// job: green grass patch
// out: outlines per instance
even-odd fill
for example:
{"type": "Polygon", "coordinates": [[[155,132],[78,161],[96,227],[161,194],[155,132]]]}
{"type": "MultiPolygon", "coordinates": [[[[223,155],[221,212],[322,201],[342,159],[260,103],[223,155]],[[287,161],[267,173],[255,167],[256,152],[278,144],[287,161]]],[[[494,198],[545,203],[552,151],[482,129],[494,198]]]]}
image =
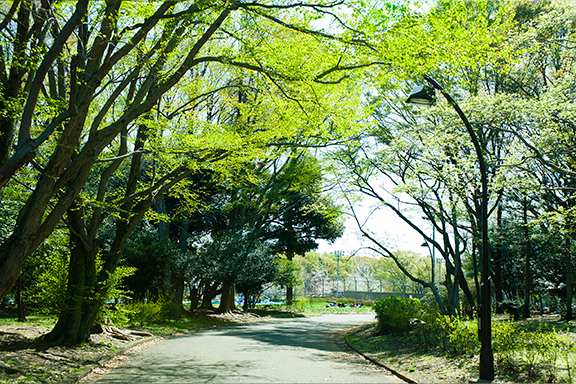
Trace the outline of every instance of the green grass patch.
{"type": "Polygon", "coordinates": [[[225,325],[234,323],[234,321],[221,317],[200,315],[196,316],[186,314],[179,318],[175,319],[163,319],[157,320],[147,323],[143,326],[133,325],[129,329],[148,332],[156,336],[162,336],[176,333],[189,331],[197,329],[201,329],[214,326],[225,325]]]}
{"type": "MultiPolygon", "coordinates": [[[[339,314],[349,314],[370,313],[374,313],[372,306],[368,305],[364,305],[363,307],[333,307],[329,306],[329,302],[337,302],[337,300],[330,300],[314,298],[313,299],[305,298],[297,298],[292,305],[280,304],[261,306],[257,306],[257,308],[284,311],[290,311],[300,313],[306,315],[339,314]]],[[[348,304],[352,302],[358,303],[363,301],[352,301],[348,300],[348,304]]]]}
{"type": "Polygon", "coordinates": [[[0,326],[37,326],[51,328],[56,324],[57,320],[57,316],[52,314],[33,313],[26,315],[26,322],[18,322],[18,317],[16,313],[10,312],[0,313],[0,326]]]}

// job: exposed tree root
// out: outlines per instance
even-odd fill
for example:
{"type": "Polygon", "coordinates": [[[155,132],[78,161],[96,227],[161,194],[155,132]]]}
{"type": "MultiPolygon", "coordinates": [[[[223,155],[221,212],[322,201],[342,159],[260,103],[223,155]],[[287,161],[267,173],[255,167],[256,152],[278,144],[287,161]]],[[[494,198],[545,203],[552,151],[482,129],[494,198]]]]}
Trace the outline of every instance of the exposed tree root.
{"type": "Polygon", "coordinates": [[[117,339],[130,341],[135,339],[135,337],[149,337],[154,335],[147,332],[138,331],[126,329],[120,329],[116,327],[102,324],[97,324],[92,327],[91,332],[92,334],[102,333],[109,336],[117,339]]]}

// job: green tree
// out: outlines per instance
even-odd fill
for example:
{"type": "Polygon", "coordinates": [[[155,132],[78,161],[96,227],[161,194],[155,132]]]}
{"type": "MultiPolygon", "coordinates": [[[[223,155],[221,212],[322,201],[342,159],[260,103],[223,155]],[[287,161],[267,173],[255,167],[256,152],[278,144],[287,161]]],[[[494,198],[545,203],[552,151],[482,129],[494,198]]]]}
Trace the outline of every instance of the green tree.
{"type": "MultiPolygon", "coordinates": [[[[174,111],[192,105],[197,94],[184,99],[170,92],[204,70],[226,67],[241,73],[251,71],[259,74],[259,81],[268,85],[262,89],[271,90],[261,102],[270,102],[256,112],[265,114],[283,109],[285,123],[294,123],[305,110],[311,119],[271,131],[267,125],[280,126],[271,119],[259,119],[259,135],[243,135],[241,131],[228,132],[225,147],[191,145],[198,157],[206,159],[239,147],[253,148],[273,137],[276,142],[289,142],[292,135],[302,135],[307,129],[326,132],[326,110],[313,107],[319,104],[331,105],[331,131],[337,133],[343,128],[345,104],[333,103],[353,94],[347,88],[345,93],[327,91],[336,88],[326,83],[337,83],[341,90],[349,83],[339,74],[352,68],[365,65],[348,56],[346,65],[332,53],[333,44],[360,44],[334,38],[306,27],[306,23],[325,6],[302,4],[247,4],[239,2],[175,2],[142,4],[119,0],[96,4],[88,11],[88,1],[79,1],[75,13],[64,11],[56,16],[64,27],[55,40],[53,47],[36,69],[24,109],[19,118],[17,149],[2,166],[0,180],[3,186],[33,155],[35,150],[44,155],[38,167],[40,173],[12,234],[0,247],[0,295],[4,296],[13,284],[25,259],[54,229],[70,208],[85,204],[77,199],[98,161],[113,161],[138,155],[121,145],[121,137],[141,126],[140,121],[166,96],[170,95],[174,111]],[[286,31],[286,35],[310,36],[303,40],[308,50],[307,60],[325,64],[294,67],[289,60],[273,61],[269,49],[280,43],[279,31],[286,31]],[[322,99],[310,99],[295,94],[295,83],[308,85],[322,99]],[[43,87],[53,76],[56,85],[63,78],[62,94],[41,93],[43,87]],[[303,9],[300,21],[292,23],[295,9],[303,9]],[[47,105],[46,115],[34,115],[39,107],[47,105]],[[262,35],[264,25],[275,33],[262,35]],[[66,39],[76,30],[78,39],[66,39]],[[54,116],[44,125],[44,116],[54,116]],[[316,40],[327,44],[308,44],[316,40]],[[241,141],[249,137],[251,145],[241,141]],[[59,71],[56,63],[65,69],[59,71]]],[[[132,198],[153,194],[180,181],[193,166],[185,164],[174,165],[146,192],[133,192],[132,198]]],[[[121,224],[118,242],[111,254],[116,254],[123,246],[125,235],[134,224],[121,224]]],[[[198,129],[195,138],[210,139],[198,129]]],[[[226,87],[225,83],[213,85],[209,91],[226,87]]],[[[116,264],[112,259],[105,269],[116,264]]]]}
{"type": "Polygon", "coordinates": [[[237,159],[258,157],[254,149],[265,150],[274,144],[289,144],[294,136],[327,138],[323,133],[340,134],[347,129],[344,111],[355,93],[341,72],[367,65],[350,56],[343,62],[332,50],[334,45],[362,45],[357,41],[347,41],[313,30],[307,26],[316,13],[332,5],[284,4],[246,4],[239,2],[175,2],[142,4],[119,0],[91,5],[79,0],[75,13],[64,11],[56,16],[65,26],[55,39],[53,47],[36,69],[25,107],[20,116],[16,150],[0,168],[0,184],[4,185],[36,152],[44,155],[36,160],[38,175],[11,235],[0,247],[0,295],[4,296],[13,285],[26,258],[56,227],[64,216],[71,229],[72,246],[68,290],[78,305],[70,305],[47,340],[72,343],[85,340],[98,308],[105,295],[106,280],[116,268],[129,235],[157,198],[190,176],[203,164],[213,168],[218,161],[237,153],[236,160],[219,165],[220,172],[246,163],[237,159]],[[112,214],[118,219],[114,240],[103,254],[104,264],[98,274],[94,266],[98,228],[106,216],[112,214]],[[256,74],[259,103],[249,103],[224,97],[216,104],[211,103],[216,93],[230,88],[245,89],[246,85],[241,79],[249,72],[256,74]],[[307,56],[290,54],[276,61],[273,49],[289,40],[294,53],[298,46],[306,48],[307,56]],[[109,182],[113,174],[122,169],[126,170],[123,195],[111,193],[109,182]],[[157,164],[145,178],[140,170],[147,152],[156,154],[157,164]],[[39,92],[53,80],[70,85],[55,89],[64,93],[39,92]],[[99,178],[96,194],[84,189],[92,174],[99,178]],[[202,101],[204,106],[194,115],[186,114],[188,108],[202,101]],[[164,123],[175,140],[169,140],[161,134],[164,123]],[[214,106],[222,107],[217,120],[213,119],[214,106]],[[308,66],[293,66],[293,59],[301,63],[304,56],[308,66]],[[231,120],[224,115],[232,112],[242,117],[231,120]],[[129,137],[137,138],[133,146],[126,145],[129,137]],[[119,167],[130,158],[130,168],[119,167]],[[66,39],[76,30],[78,39],[66,39]],[[176,115],[191,117],[187,120],[175,119],[176,115]],[[46,105],[43,115],[34,113],[46,105]],[[223,72],[225,81],[215,81],[223,72]],[[303,11],[299,17],[293,13],[298,9],[303,11]],[[325,116],[331,117],[328,129],[325,116]]]}

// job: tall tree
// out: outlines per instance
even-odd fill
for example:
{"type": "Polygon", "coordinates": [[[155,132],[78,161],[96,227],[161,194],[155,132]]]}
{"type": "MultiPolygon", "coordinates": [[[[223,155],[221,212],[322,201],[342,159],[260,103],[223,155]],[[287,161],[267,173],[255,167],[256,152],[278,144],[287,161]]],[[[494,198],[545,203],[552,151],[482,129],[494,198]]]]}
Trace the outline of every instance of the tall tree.
{"type": "MultiPolygon", "coordinates": [[[[122,152],[118,146],[122,134],[137,128],[140,124],[136,122],[154,108],[160,100],[197,69],[208,67],[214,73],[222,67],[259,73],[259,81],[275,87],[277,91],[267,93],[269,101],[277,101],[258,111],[269,114],[272,107],[291,107],[284,110],[287,123],[308,112],[308,119],[271,133],[272,119],[260,119],[260,131],[250,139],[261,143],[271,138],[280,143],[289,141],[291,136],[304,134],[308,130],[325,133],[327,111],[319,107],[339,98],[342,93],[319,92],[327,99],[308,99],[293,86],[306,83],[312,93],[337,83],[344,85],[343,71],[368,65],[351,56],[334,55],[333,46],[355,45],[361,51],[362,43],[357,39],[342,39],[309,28],[307,22],[320,12],[330,11],[334,5],[295,3],[266,4],[223,1],[213,2],[185,2],[169,1],[146,4],[117,0],[88,6],[88,1],[79,1],[74,12],[63,12],[57,16],[64,26],[44,60],[36,67],[24,111],[16,118],[19,123],[17,149],[0,168],[0,184],[4,185],[37,152],[46,156],[36,160],[39,176],[9,238],[0,245],[0,296],[5,295],[15,282],[24,260],[54,229],[67,212],[73,222],[74,206],[81,207],[83,203],[77,199],[98,161],[113,157],[123,158],[133,156],[134,152],[122,152]],[[291,55],[281,60],[272,60],[271,48],[281,45],[279,34],[306,36],[307,67],[292,66],[295,59],[301,61],[302,56],[291,55]],[[64,86],[57,89],[68,91],[62,95],[41,92],[47,85],[60,83],[55,74],[64,74],[64,86]],[[48,121],[34,112],[46,105],[48,121]],[[303,9],[300,20],[295,20],[293,10],[303,9]],[[56,101],[68,98],[67,106],[56,101]],[[75,31],[78,39],[67,39],[75,31]],[[310,45],[313,40],[323,44],[310,45]],[[264,33],[270,27],[273,33],[264,33]]],[[[183,179],[191,167],[182,164],[164,172],[155,185],[146,191],[134,191],[118,206],[129,212],[122,204],[145,195],[152,202],[157,193],[183,179]]],[[[134,223],[130,221],[119,226],[118,242],[112,247],[120,251],[134,223]]],[[[243,147],[242,139],[250,136],[238,131],[228,134],[228,149],[243,147]]],[[[331,129],[335,134],[344,127],[336,120],[344,114],[333,103],[331,129]]],[[[172,101],[184,110],[195,98],[180,98],[174,93],[172,101]]],[[[114,255],[106,268],[116,265],[114,255]]],[[[207,148],[198,146],[199,153],[207,148]]]]}

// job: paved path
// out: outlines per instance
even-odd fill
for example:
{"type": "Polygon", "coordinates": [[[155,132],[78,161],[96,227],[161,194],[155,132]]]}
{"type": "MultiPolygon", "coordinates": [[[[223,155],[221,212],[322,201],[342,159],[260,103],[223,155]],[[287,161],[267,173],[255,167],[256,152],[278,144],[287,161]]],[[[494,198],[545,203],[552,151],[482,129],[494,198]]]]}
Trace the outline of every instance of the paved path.
{"type": "Polygon", "coordinates": [[[402,383],[400,379],[354,355],[343,351],[337,344],[336,331],[375,320],[372,314],[334,315],[254,323],[202,331],[170,339],[130,356],[130,361],[106,375],[99,378],[97,382],[123,382],[140,383],[144,382],[183,383],[263,383],[283,382],[296,383],[402,383]]]}

